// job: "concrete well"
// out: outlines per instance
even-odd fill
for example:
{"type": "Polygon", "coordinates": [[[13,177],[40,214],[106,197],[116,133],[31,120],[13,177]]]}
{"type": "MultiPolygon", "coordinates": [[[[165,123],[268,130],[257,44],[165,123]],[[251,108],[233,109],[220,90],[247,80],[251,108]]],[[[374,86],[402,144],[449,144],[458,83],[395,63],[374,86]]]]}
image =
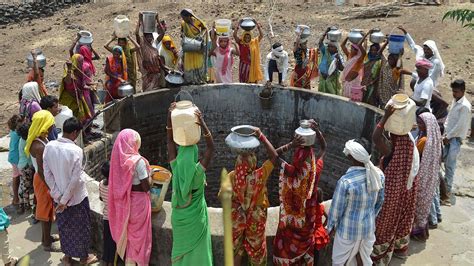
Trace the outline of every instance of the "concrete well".
{"type": "MultiPolygon", "coordinates": [[[[207,173],[206,199],[208,203],[215,265],[223,265],[223,242],[222,211],[217,196],[219,188],[219,174],[222,168],[232,169],[236,157],[223,142],[233,125],[248,124],[260,127],[275,147],[285,144],[292,138],[294,129],[298,127],[301,119],[313,118],[319,122],[323,133],[328,143],[324,169],[319,185],[324,190],[327,200],[331,197],[337,180],[348,168],[349,162],[342,153],[345,141],[356,138],[360,140],[372,149],[371,137],[377,118],[381,113],[379,109],[364,104],[352,102],[342,97],[311,91],[292,88],[276,88],[270,109],[266,109],[262,106],[258,95],[262,89],[261,85],[236,84],[193,86],[180,88],[190,92],[194,102],[204,114],[207,123],[214,136],[216,151],[212,164],[207,173]]],[[[110,134],[125,128],[135,129],[141,134],[142,140],[141,154],[149,159],[151,163],[167,166],[166,135],[166,121],[169,104],[174,101],[179,89],[164,89],[156,91],[137,94],[123,102],[109,117],[115,117],[108,127],[110,134]]],[[[170,259],[172,243],[171,224],[171,207],[169,202],[165,201],[162,211],[153,215],[153,247],[151,265],[170,265],[170,259]]],[[[267,229],[268,260],[271,266],[272,244],[277,228],[279,211],[277,169],[268,182],[269,197],[272,207],[268,209],[267,229]]],[[[98,251],[102,251],[102,204],[98,200],[98,182],[91,179],[88,183],[93,213],[94,235],[94,246],[98,251]]],[[[321,266],[330,263],[330,246],[321,252],[321,266]]],[[[265,154],[261,149],[258,155],[260,165],[265,158],[265,154]]],[[[199,145],[201,152],[205,150],[205,145],[202,140],[199,145]]],[[[285,159],[290,160],[291,153],[285,159]]]]}

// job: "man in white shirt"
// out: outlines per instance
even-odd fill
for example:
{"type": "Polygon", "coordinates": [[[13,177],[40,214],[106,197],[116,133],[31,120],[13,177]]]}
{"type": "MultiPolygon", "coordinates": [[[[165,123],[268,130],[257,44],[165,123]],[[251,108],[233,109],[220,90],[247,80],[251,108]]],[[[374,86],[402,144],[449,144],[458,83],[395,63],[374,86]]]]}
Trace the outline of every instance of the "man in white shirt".
{"type": "Polygon", "coordinates": [[[413,88],[414,92],[411,99],[415,102],[418,107],[426,107],[431,111],[430,105],[433,92],[434,86],[433,82],[429,75],[429,70],[434,66],[431,62],[425,59],[420,59],[422,60],[417,60],[415,65],[416,67],[417,77],[416,75],[417,80],[413,88]]]}
{"type": "MultiPolygon", "coordinates": [[[[451,191],[456,167],[457,157],[459,153],[462,142],[466,137],[471,123],[471,110],[472,106],[465,96],[465,84],[464,80],[459,79],[452,82],[451,85],[454,99],[452,104],[446,121],[445,122],[445,135],[443,139],[444,146],[445,167],[446,169],[445,174],[445,178],[447,186],[447,190],[450,195],[451,191]]],[[[442,205],[450,205],[450,199],[446,199],[442,201],[442,205]]]]}
{"type": "Polygon", "coordinates": [[[46,145],[43,156],[43,164],[45,180],[50,190],[50,194],[57,206],[56,208],[57,224],[60,236],[61,246],[62,250],[65,255],[61,261],[66,265],[72,265],[72,257],[80,258],[81,264],[90,264],[98,260],[94,255],[88,253],[91,237],[90,210],[87,191],[82,167],[83,153],[82,149],[73,142],[81,134],[82,126],[78,119],[73,117],[65,121],[63,127],[63,137],[55,141],[51,141],[46,145]]]}
{"type": "Polygon", "coordinates": [[[265,80],[270,84],[273,80],[273,73],[276,72],[278,73],[279,85],[284,85],[284,83],[287,78],[287,74],[289,62],[288,54],[283,48],[282,44],[278,43],[274,43],[272,47],[272,51],[266,55],[266,60],[264,66],[264,70],[265,80]]]}

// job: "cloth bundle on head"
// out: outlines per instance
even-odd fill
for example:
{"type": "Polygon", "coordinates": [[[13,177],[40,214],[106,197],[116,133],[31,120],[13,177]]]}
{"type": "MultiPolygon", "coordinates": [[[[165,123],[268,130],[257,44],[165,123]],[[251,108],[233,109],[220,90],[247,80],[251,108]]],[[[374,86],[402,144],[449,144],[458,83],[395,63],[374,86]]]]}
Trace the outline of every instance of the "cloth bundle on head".
{"type": "Polygon", "coordinates": [[[37,82],[31,81],[33,82],[28,82],[24,84],[21,91],[22,91],[22,100],[30,101],[34,100],[35,101],[40,102],[41,98],[39,91],[39,86],[37,82]]]}
{"type": "Polygon", "coordinates": [[[357,161],[363,163],[366,169],[366,173],[367,187],[368,191],[378,191],[382,188],[382,184],[380,176],[382,171],[373,164],[370,160],[371,157],[364,147],[360,144],[353,140],[348,140],[345,145],[344,151],[343,151],[346,156],[350,155],[357,161]]]}
{"type": "Polygon", "coordinates": [[[432,51],[435,57],[440,61],[441,71],[441,76],[444,76],[445,66],[443,61],[439,53],[439,51],[436,44],[433,40],[428,40],[424,42],[424,45],[428,46],[432,51]]]}
{"type": "Polygon", "coordinates": [[[32,122],[28,132],[28,138],[27,138],[24,152],[25,152],[26,156],[30,156],[30,149],[32,144],[34,140],[42,135],[48,134],[49,130],[55,123],[54,116],[48,110],[42,110],[35,113],[32,118],[32,122]]]}
{"type": "Polygon", "coordinates": [[[283,54],[284,50],[283,45],[281,45],[275,48],[272,48],[272,55],[276,57],[281,57],[283,54]]]}
{"type": "Polygon", "coordinates": [[[421,59],[416,61],[415,66],[418,67],[427,69],[431,69],[433,66],[433,65],[429,60],[425,59],[421,59]]]}

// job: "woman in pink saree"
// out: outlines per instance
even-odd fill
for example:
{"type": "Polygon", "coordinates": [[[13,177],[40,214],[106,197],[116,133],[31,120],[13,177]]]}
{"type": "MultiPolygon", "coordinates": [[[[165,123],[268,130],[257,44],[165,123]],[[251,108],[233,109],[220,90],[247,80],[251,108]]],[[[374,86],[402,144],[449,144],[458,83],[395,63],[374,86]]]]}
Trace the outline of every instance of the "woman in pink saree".
{"type": "Polygon", "coordinates": [[[108,210],[110,230],[112,237],[117,245],[117,254],[128,263],[135,263],[140,266],[149,264],[152,244],[151,209],[149,175],[149,165],[147,160],[138,153],[141,143],[140,135],[135,131],[131,129],[124,129],[118,135],[113,147],[110,164],[108,210]]]}
{"type": "Polygon", "coordinates": [[[346,64],[342,73],[343,89],[343,96],[347,97],[354,101],[362,101],[363,96],[363,92],[366,87],[361,85],[364,74],[363,71],[364,69],[363,64],[366,53],[366,51],[362,45],[361,45],[367,36],[366,34],[365,37],[356,44],[351,44],[351,48],[350,53],[347,49],[345,45],[347,41],[347,37],[343,42],[341,46],[348,59],[346,64]]]}

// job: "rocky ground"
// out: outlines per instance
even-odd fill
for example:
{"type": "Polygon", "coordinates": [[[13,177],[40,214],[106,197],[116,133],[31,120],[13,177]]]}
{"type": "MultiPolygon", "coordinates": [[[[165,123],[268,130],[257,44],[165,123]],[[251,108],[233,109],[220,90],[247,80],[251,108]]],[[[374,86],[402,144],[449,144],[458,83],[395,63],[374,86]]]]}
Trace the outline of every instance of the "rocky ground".
{"type": "MultiPolygon", "coordinates": [[[[256,18],[263,26],[266,36],[262,44],[263,55],[269,50],[272,42],[280,41],[287,49],[291,49],[294,37],[294,27],[298,24],[311,25],[313,34],[310,44],[315,45],[321,33],[329,26],[336,25],[347,31],[354,27],[368,30],[378,26],[386,34],[399,25],[403,25],[412,35],[419,44],[428,38],[436,41],[446,65],[446,75],[441,84],[440,88],[445,98],[450,101],[449,83],[453,78],[461,77],[468,81],[468,92],[472,93],[474,85],[473,72],[474,45],[470,40],[474,40],[474,31],[462,28],[459,24],[449,21],[442,22],[442,16],[448,9],[469,7],[469,3],[437,7],[427,6],[403,7],[389,17],[365,19],[342,20],[355,11],[347,7],[342,8],[323,4],[300,5],[278,4],[272,9],[268,3],[260,4],[221,4],[200,6],[198,3],[178,4],[135,3],[131,4],[117,3],[115,4],[93,4],[75,5],[69,8],[58,8],[52,16],[0,26],[0,93],[2,97],[0,104],[0,134],[6,134],[6,123],[11,114],[17,111],[17,93],[23,84],[27,70],[25,57],[32,48],[41,47],[48,59],[45,80],[54,86],[61,79],[64,63],[68,58],[68,49],[78,30],[86,29],[94,33],[94,47],[104,59],[107,53],[103,46],[108,40],[113,30],[113,18],[119,14],[128,15],[135,24],[139,11],[150,10],[158,10],[161,19],[166,20],[169,34],[178,42],[179,22],[179,10],[185,7],[192,8],[198,16],[208,23],[217,18],[231,18],[235,20],[248,16],[256,18]],[[273,37],[269,33],[268,17],[272,17],[273,37]]],[[[414,62],[414,54],[407,50],[405,57],[405,66],[412,70],[414,62]]],[[[99,70],[99,77],[103,78],[102,70],[104,60],[96,61],[96,66],[99,70]]]]}

